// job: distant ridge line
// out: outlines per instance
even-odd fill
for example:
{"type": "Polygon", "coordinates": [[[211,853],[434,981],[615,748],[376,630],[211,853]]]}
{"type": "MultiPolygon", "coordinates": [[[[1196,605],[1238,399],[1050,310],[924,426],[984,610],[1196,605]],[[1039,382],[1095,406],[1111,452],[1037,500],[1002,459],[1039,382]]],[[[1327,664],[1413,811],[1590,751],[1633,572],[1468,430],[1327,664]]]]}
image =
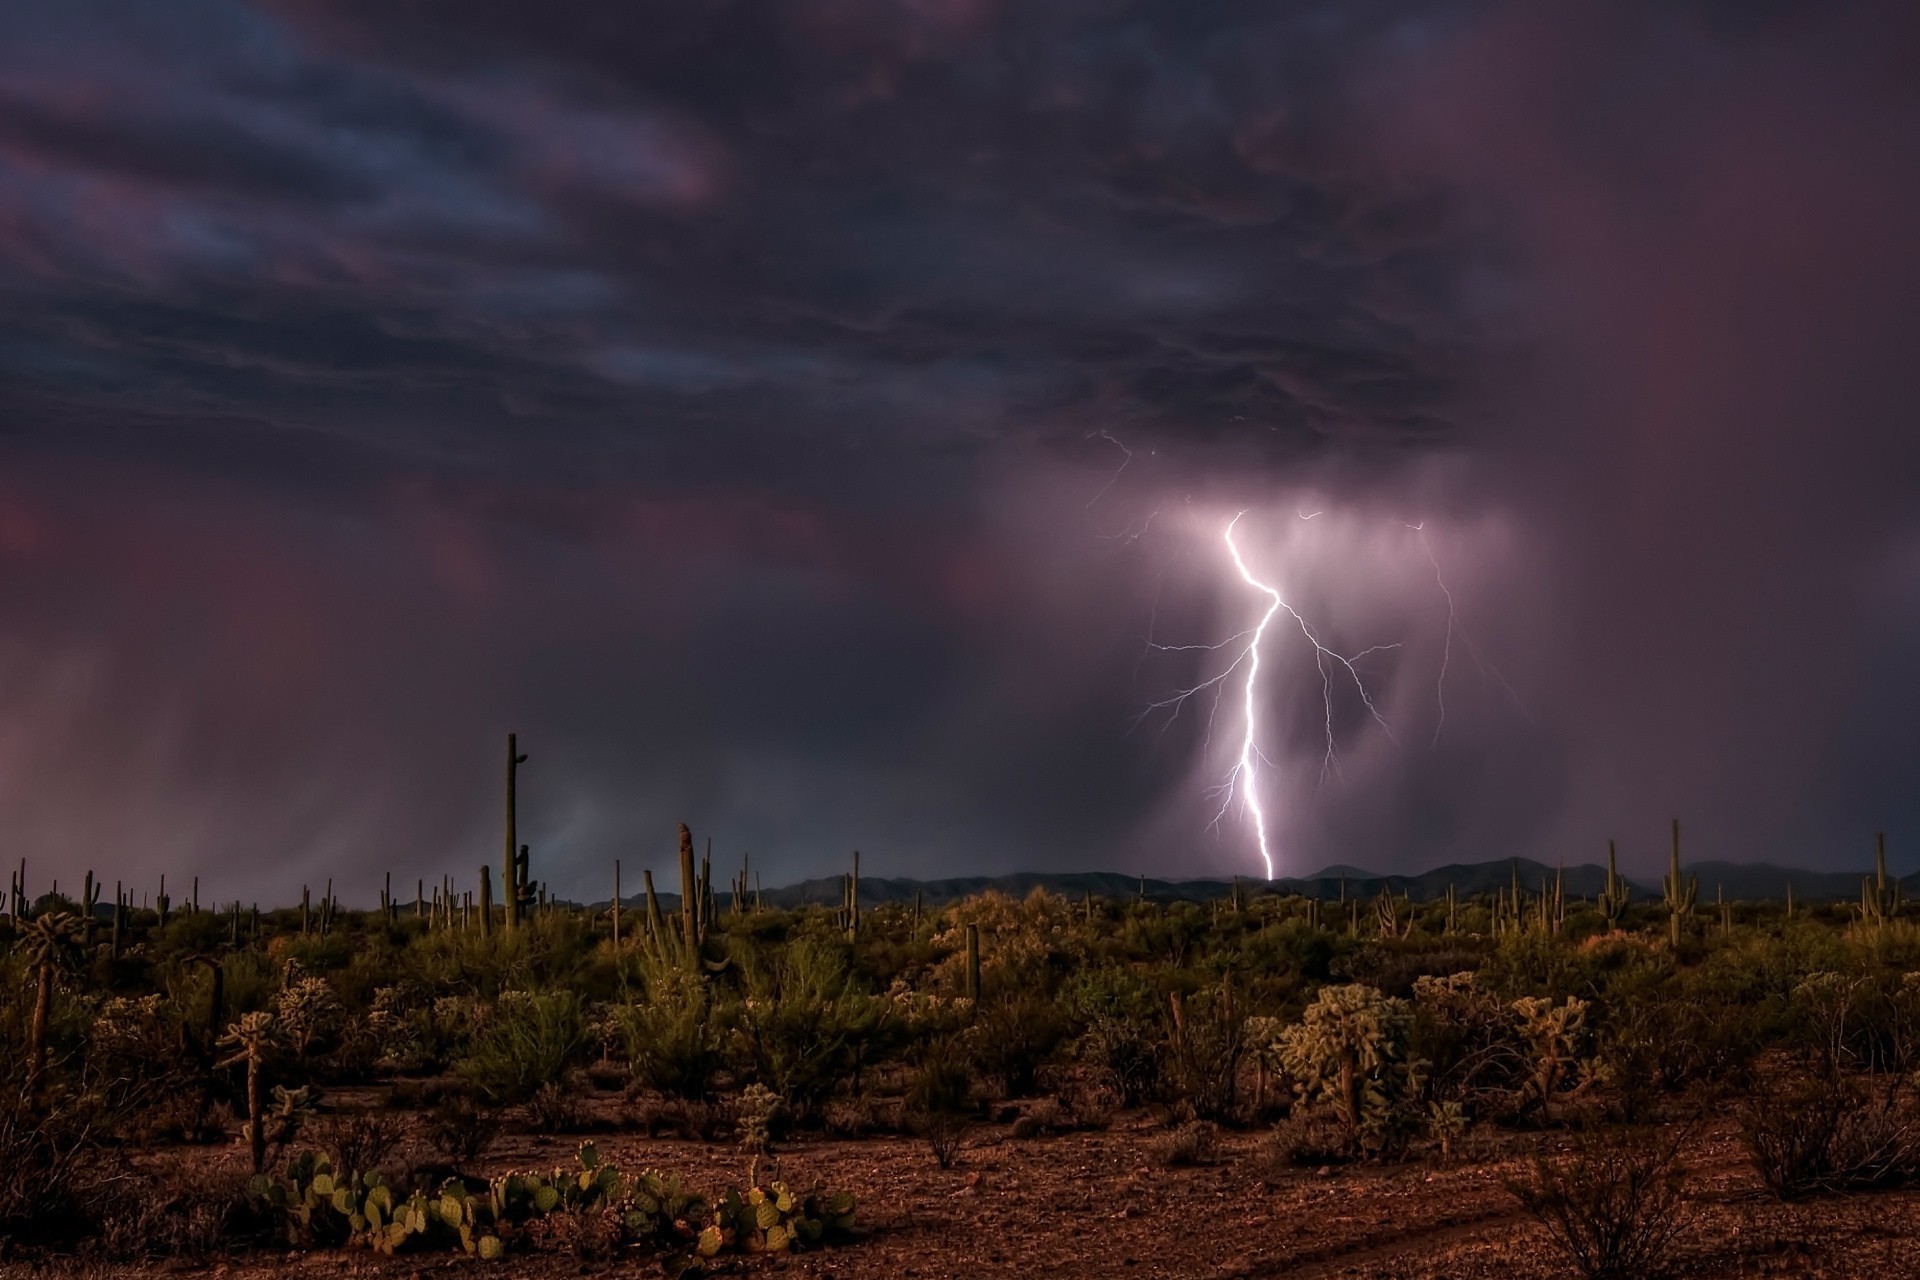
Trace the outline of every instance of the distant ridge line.
{"type": "MultiPolygon", "coordinates": [[[[1423,902],[1444,898],[1449,883],[1464,898],[1508,888],[1517,867],[1523,891],[1538,892],[1543,882],[1562,873],[1565,893],[1572,898],[1594,898],[1605,884],[1605,868],[1591,862],[1559,868],[1525,858],[1447,865],[1416,874],[1376,874],[1337,865],[1309,876],[1263,881],[1255,877],[1171,879],[1111,872],[1024,872],[925,879],[861,875],[858,895],[863,906],[913,902],[917,894],[928,906],[944,904],[991,890],[1019,898],[1039,889],[1078,899],[1088,894],[1110,898],[1145,896],[1152,900],[1206,902],[1229,897],[1236,882],[1243,892],[1291,893],[1324,899],[1347,897],[1375,897],[1385,890],[1423,902]]],[[[1686,874],[1698,877],[1702,901],[1710,901],[1719,889],[1732,901],[1784,900],[1789,885],[1797,902],[1819,902],[1856,899],[1868,871],[1840,872],[1784,868],[1773,865],[1709,861],[1683,864],[1686,874]]],[[[761,892],[767,905],[788,908],[809,904],[840,906],[844,880],[838,875],[809,879],[761,892]]],[[[1629,879],[1636,901],[1658,900],[1660,883],[1629,879]]],[[[663,909],[679,906],[677,893],[658,894],[663,909]]],[[[1920,888],[1920,874],[1899,878],[1902,889],[1920,888]]],[[[643,893],[622,898],[625,907],[645,907],[643,893]]],[[[723,907],[729,895],[720,890],[723,907]]]]}

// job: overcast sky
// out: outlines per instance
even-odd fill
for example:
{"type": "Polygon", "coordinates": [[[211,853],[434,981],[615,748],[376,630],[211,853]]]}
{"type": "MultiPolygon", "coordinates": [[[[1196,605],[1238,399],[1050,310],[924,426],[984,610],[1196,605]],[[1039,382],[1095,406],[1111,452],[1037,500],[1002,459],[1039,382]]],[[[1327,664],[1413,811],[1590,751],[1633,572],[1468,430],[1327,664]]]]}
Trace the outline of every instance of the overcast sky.
{"type": "Polygon", "coordinates": [[[1260,871],[1255,801],[1280,875],[1340,862],[1393,871],[1510,855],[1592,861],[1614,836],[1637,873],[1661,861],[1666,818],[1686,819],[1690,856],[1863,866],[1881,826],[1903,870],[1920,866],[1920,450],[1914,439],[1920,268],[1920,21],[1911,5],[884,0],[611,4],[603,0],[13,0],[0,8],[0,841],[42,877],[203,875],[207,895],[285,900],[327,874],[369,898],[380,876],[463,875],[498,855],[503,734],[522,735],[522,831],[556,889],[599,891],[613,861],[666,867],[682,819],[728,864],[749,848],[769,884],[838,869],[856,846],[870,875],[1097,868],[1171,875],[1260,871]],[[1248,641],[1270,598],[1234,570],[1223,533],[1234,527],[1249,573],[1289,605],[1264,635],[1245,770],[1248,641]]]}

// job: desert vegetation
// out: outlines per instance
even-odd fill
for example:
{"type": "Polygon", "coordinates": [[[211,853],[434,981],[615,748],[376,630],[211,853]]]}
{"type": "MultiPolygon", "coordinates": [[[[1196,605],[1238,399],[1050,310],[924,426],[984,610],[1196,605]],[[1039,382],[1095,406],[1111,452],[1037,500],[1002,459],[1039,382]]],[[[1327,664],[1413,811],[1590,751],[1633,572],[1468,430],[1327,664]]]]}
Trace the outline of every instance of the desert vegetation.
{"type": "MultiPolygon", "coordinates": [[[[984,895],[942,904],[862,905],[854,869],[841,905],[768,908],[742,873],[722,892],[683,827],[678,895],[585,909],[544,894],[519,847],[469,893],[447,884],[361,912],[339,906],[331,888],[276,910],[99,900],[90,878],[79,898],[11,893],[0,970],[0,1245],[9,1257],[125,1263],[286,1249],[649,1262],[672,1274],[752,1266],[755,1255],[869,1249],[916,1210],[868,1190],[829,1185],[809,1163],[824,1143],[870,1144],[876,1159],[975,1191],[984,1150],[1125,1136],[1131,1185],[1227,1170],[1238,1186],[1282,1187],[1380,1171],[1491,1169],[1505,1210],[1550,1247],[1548,1275],[1714,1274],[1714,1244],[1688,1162],[1689,1143],[1719,1125],[1753,1194],[1784,1212],[1838,1193],[1893,1192],[1920,1178],[1920,931],[1882,870],[1852,903],[1720,903],[1705,912],[1675,850],[1664,897],[1635,901],[1615,879],[1594,900],[1570,900],[1555,883],[1436,900],[1307,898],[1238,888],[1215,902],[984,895]],[[520,1138],[564,1149],[540,1167],[501,1153],[520,1138]]],[[[1257,1255],[1265,1219],[1244,1204],[1247,1259],[1257,1255]]]]}

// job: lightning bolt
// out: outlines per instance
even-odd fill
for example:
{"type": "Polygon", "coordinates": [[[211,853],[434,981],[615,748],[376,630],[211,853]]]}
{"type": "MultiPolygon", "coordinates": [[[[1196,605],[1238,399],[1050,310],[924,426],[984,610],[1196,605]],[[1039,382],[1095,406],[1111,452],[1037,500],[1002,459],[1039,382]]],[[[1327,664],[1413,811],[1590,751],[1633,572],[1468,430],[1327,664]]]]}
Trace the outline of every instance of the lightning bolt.
{"type": "Polygon", "coordinates": [[[1322,685],[1325,739],[1321,778],[1340,772],[1334,717],[1334,687],[1339,673],[1346,673],[1367,711],[1391,742],[1400,742],[1380,712],[1357,663],[1372,654],[1400,647],[1396,644],[1377,645],[1346,656],[1325,645],[1304,616],[1285,600],[1279,589],[1255,576],[1233,535],[1246,510],[1229,520],[1222,535],[1230,559],[1242,582],[1268,598],[1268,606],[1254,626],[1214,644],[1158,644],[1148,637],[1148,650],[1159,652],[1217,652],[1238,646],[1230,663],[1214,676],[1145,707],[1135,719],[1135,728],[1158,711],[1169,712],[1159,731],[1163,736],[1189,700],[1211,689],[1215,697],[1208,718],[1205,747],[1210,749],[1214,722],[1227,681],[1239,670],[1246,670],[1241,689],[1243,716],[1241,746],[1235,763],[1214,791],[1221,797],[1220,807],[1209,826],[1217,828],[1238,795],[1252,819],[1258,848],[1269,880],[1273,878],[1273,858],[1266,828],[1268,819],[1259,792],[1259,765],[1272,763],[1259,748],[1261,646],[1275,617],[1283,612],[1292,619],[1313,650],[1322,685]]]}
{"type": "Polygon", "coordinates": [[[1092,433],[1087,438],[1097,437],[1108,441],[1120,449],[1124,455],[1122,462],[1098,492],[1089,500],[1084,509],[1089,510],[1101,500],[1112,488],[1133,460],[1133,451],[1121,441],[1103,428],[1092,433]]]}
{"type": "Polygon", "coordinates": [[[1445,602],[1446,616],[1441,665],[1436,684],[1437,719],[1432,739],[1433,746],[1438,744],[1446,717],[1445,688],[1454,638],[1457,634],[1484,677],[1499,684],[1523,717],[1531,721],[1532,715],[1525,702],[1500,670],[1484,658],[1467,627],[1459,618],[1455,599],[1447,583],[1422,522],[1406,526],[1415,532],[1422,551],[1432,570],[1435,583],[1445,602]]]}
{"type": "Polygon", "coordinates": [[[1223,537],[1236,568],[1245,582],[1268,597],[1270,602],[1253,632],[1247,648],[1247,673],[1244,685],[1244,732],[1238,761],[1228,776],[1222,810],[1230,803],[1235,782],[1242,782],[1246,806],[1253,820],[1256,839],[1268,881],[1273,879],[1273,863],[1267,839],[1265,817],[1254,772],[1254,758],[1260,755],[1257,743],[1257,690],[1260,661],[1260,643],[1275,614],[1286,607],[1280,594],[1275,588],[1255,578],[1247,566],[1233,537],[1234,529],[1245,512],[1241,511],[1226,526],[1223,537]]]}

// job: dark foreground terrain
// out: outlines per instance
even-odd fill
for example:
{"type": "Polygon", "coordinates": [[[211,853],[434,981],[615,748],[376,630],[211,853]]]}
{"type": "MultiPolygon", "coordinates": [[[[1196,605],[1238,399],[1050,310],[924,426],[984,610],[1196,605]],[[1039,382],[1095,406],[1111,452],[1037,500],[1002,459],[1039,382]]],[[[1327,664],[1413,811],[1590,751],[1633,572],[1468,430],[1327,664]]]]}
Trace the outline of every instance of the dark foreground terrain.
{"type": "Polygon", "coordinates": [[[561,906],[528,889],[514,920],[453,890],[357,913],[305,894],[298,910],[101,909],[44,896],[0,925],[0,1267],[9,1273],[590,1273],[971,1276],[1920,1276],[1920,933],[1892,881],[1873,876],[1856,903],[1709,903],[1675,865],[1665,897],[1647,902],[1610,877],[1591,900],[1570,900],[1559,882],[1425,902],[1232,891],[1218,902],[986,895],[940,906],[862,904],[851,876],[843,908],[769,909],[743,886],[722,896],[687,854],[681,899],[622,915],[561,906]]]}

